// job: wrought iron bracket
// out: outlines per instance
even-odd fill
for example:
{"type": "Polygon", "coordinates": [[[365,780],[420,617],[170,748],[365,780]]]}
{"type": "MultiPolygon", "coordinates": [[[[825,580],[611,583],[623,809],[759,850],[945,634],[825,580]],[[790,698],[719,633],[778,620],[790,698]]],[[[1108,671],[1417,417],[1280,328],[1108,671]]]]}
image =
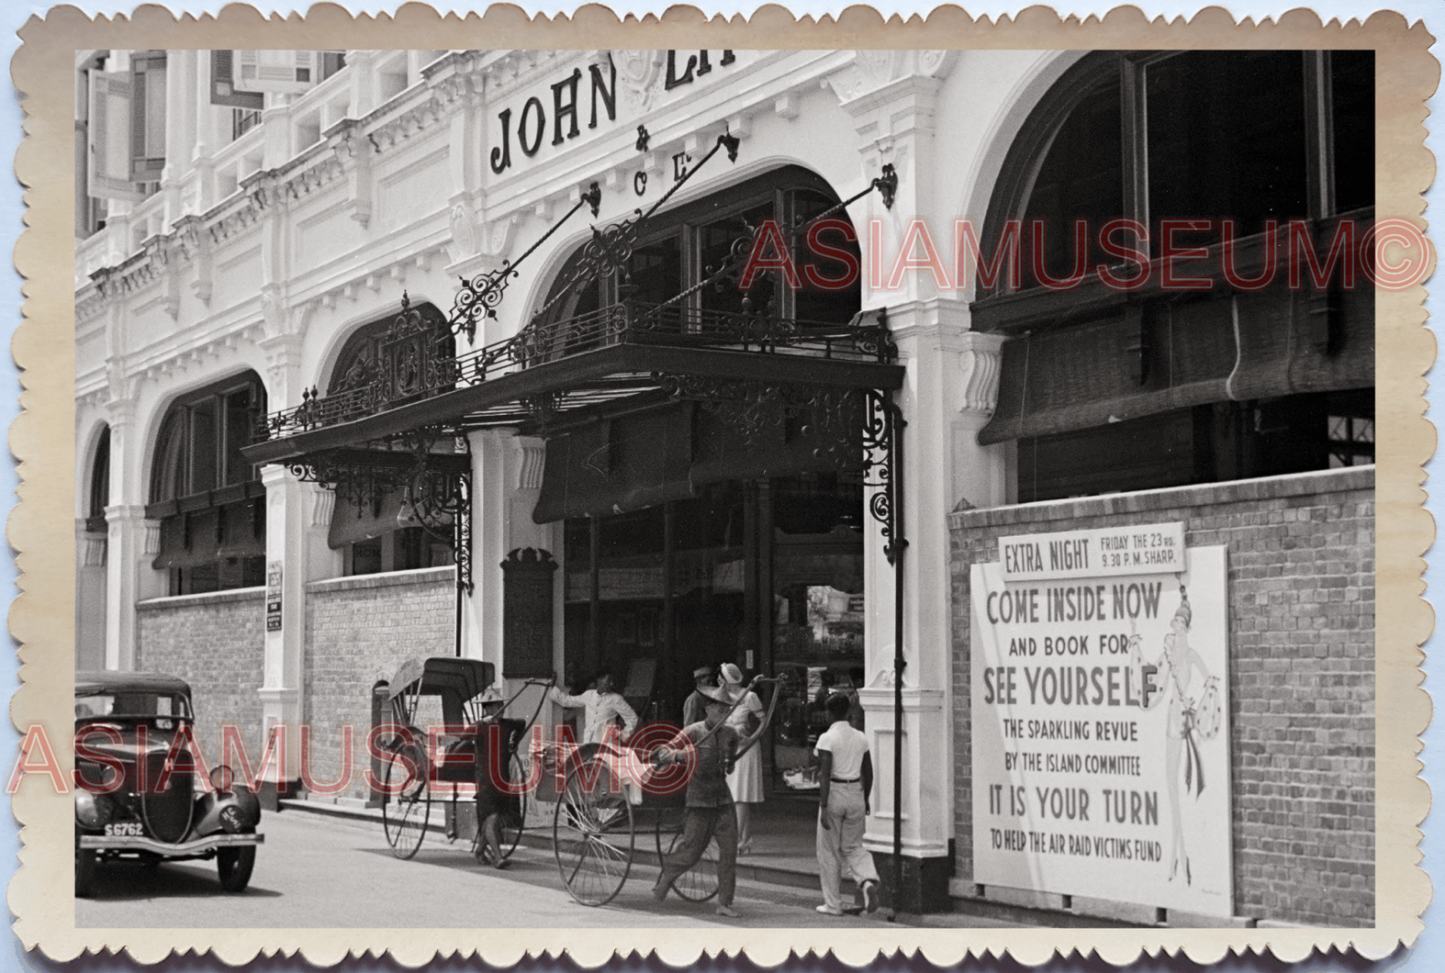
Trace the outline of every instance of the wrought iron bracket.
{"type": "Polygon", "coordinates": [[[865,486],[875,490],[868,502],[869,513],[880,525],[885,542],[883,553],[896,572],[902,572],[902,555],[909,543],[904,535],[902,494],[903,486],[903,431],[906,425],[901,408],[893,399],[890,393],[874,389],[865,389],[866,410],[861,433],[861,442],[864,452],[865,486]]]}
{"type": "Polygon", "coordinates": [[[461,277],[461,287],[455,297],[453,307],[448,323],[454,334],[465,333],[469,342],[474,341],[479,318],[496,318],[496,311],[511,280],[518,276],[517,268],[579,210],[584,206],[588,206],[594,218],[599,214],[601,196],[599,182],[593,181],[572,207],[514,261],[504,261],[501,267],[477,275],[470,280],[461,277]]]}
{"type": "Polygon", "coordinates": [[[882,166],[882,174],[874,179],[871,185],[879,191],[882,200],[886,209],[891,209],[896,197],[899,180],[894,164],[889,163],[882,166]]]}
{"type": "Polygon", "coordinates": [[[293,460],[287,468],[301,480],[334,489],[338,497],[360,513],[370,509],[372,516],[379,516],[386,496],[402,489],[405,506],[415,524],[450,546],[457,569],[457,587],[469,595],[473,590],[471,555],[471,482],[470,459],[457,463],[458,454],[438,454],[431,451],[437,440],[450,434],[439,426],[426,426],[409,432],[400,439],[401,449],[361,449],[328,451],[293,460]],[[438,461],[444,457],[452,461],[444,464],[438,461]]]}

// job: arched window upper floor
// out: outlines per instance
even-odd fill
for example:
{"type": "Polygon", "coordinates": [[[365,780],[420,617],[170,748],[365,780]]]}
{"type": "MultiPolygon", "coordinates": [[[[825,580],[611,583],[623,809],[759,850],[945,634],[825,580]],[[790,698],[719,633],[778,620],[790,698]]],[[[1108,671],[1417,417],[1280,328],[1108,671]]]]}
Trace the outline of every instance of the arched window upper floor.
{"type": "Polygon", "coordinates": [[[1017,497],[1026,501],[1283,474],[1373,461],[1374,297],[1360,256],[1374,204],[1374,53],[1370,51],[1192,51],[1091,53],[1067,70],[1033,109],[1008,152],[987,211],[971,326],[1005,335],[997,408],[979,442],[1017,442],[1017,497]]]}
{"type": "Polygon", "coordinates": [[[265,547],[265,492],[255,467],[246,461],[240,450],[251,442],[258,418],[265,415],[266,398],[263,384],[256,372],[247,371],[177,397],[165,412],[151,459],[150,490],[147,517],[161,520],[161,550],[152,566],[169,571],[171,594],[189,594],[262,584],[265,547]]]}
{"type": "MultiPolygon", "coordinates": [[[[1011,283],[1007,274],[979,289],[980,298],[1036,289],[1055,290],[1081,268],[1086,275],[1129,262],[1119,251],[1138,250],[1157,260],[1171,243],[1160,226],[1166,220],[1209,224],[1175,232],[1174,248],[1218,246],[1230,231],[1236,241],[1263,233],[1267,221],[1322,220],[1371,209],[1374,201],[1374,51],[1094,52],[1071,67],[1036,106],[1010,149],[989,206],[982,240],[991,257],[1008,237],[1010,221],[1019,221],[1019,281],[1011,283]],[[1120,228],[1107,240],[1100,234],[1112,221],[1136,221],[1148,236],[1120,228]],[[1086,247],[1075,247],[1078,221],[1086,227],[1086,247]]],[[[1007,323],[1006,316],[986,315],[989,322],[1007,323]]]]}
{"type": "Polygon", "coordinates": [[[389,314],[356,328],[343,343],[325,384],[325,396],[349,392],[358,393],[380,383],[386,383],[388,396],[404,400],[408,395],[449,390],[452,385],[443,363],[453,360],[456,354],[455,339],[444,323],[444,316],[430,303],[411,304],[406,299],[399,314],[389,314]]]}
{"type": "Polygon", "coordinates": [[[101,428],[90,462],[85,521],[85,530],[89,533],[103,534],[107,532],[107,522],[105,508],[110,504],[110,430],[107,424],[101,428]]]}
{"type": "MultiPolygon", "coordinates": [[[[450,390],[454,385],[455,339],[434,304],[404,302],[400,313],[388,314],[355,329],[342,344],[325,384],[326,399],[341,417],[366,415],[382,403],[393,406],[450,390]]],[[[358,575],[450,565],[454,562],[447,540],[417,525],[416,518],[405,511],[408,506],[405,487],[380,488],[364,475],[360,482],[339,484],[328,537],[329,545],[342,553],[343,574],[358,575]]],[[[451,448],[451,439],[436,448],[451,448]]]]}
{"type": "Polygon", "coordinates": [[[255,372],[248,371],[177,398],[168,409],[160,427],[151,468],[150,502],[174,501],[259,479],[253,466],[246,461],[240,450],[251,442],[256,420],[265,414],[266,395],[263,384],[255,372]]]}
{"type": "MultiPolygon", "coordinates": [[[[648,327],[688,331],[731,316],[752,315],[807,324],[842,326],[855,316],[861,304],[860,251],[848,214],[840,211],[811,241],[790,232],[838,205],[839,198],[825,180],[800,166],[783,166],[700,199],[652,216],[621,262],[599,261],[590,243],[578,247],[563,265],[528,327],[545,330],[568,321],[567,352],[595,343],[599,327],[588,327],[588,321],[603,319],[624,302],[654,320],[648,327]],[[746,256],[753,233],[768,220],[778,226],[778,242],[786,241],[797,280],[788,282],[784,269],[764,269],[745,278],[739,255],[746,256]]],[[[759,249],[775,265],[785,255],[770,243],[759,249]]]]}

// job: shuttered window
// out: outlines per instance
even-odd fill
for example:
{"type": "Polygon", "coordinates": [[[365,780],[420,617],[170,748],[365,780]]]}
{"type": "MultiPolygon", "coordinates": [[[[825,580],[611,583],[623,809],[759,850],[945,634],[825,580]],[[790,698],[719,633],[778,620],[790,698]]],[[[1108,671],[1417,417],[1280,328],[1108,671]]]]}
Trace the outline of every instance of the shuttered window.
{"type": "Polygon", "coordinates": [[[1339,232],[1344,260],[1354,267],[1374,210],[1374,54],[1370,51],[1197,51],[1089,54],[1066,72],[1034,110],[1007,155],[981,238],[990,259],[1010,220],[1020,221],[1018,285],[1005,272],[971,305],[974,329],[1005,333],[997,407],[979,442],[1018,441],[1020,501],[1300,471],[1371,460],[1373,445],[1354,437],[1373,431],[1374,320],[1372,291],[1363,277],[1348,284],[1339,264],[1326,284],[1288,287],[1289,221],[1296,221],[1320,266],[1339,232]],[[1099,229],[1122,218],[1146,227],[1147,243],[1127,231],[1110,242],[1148,256],[1151,268],[1137,286],[1107,286],[1100,269],[1127,280],[1139,269],[1100,245],[1099,229]],[[1173,281],[1162,274],[1163,220],[1202,221],[1173,242],[1204,254],[1169,260],[1173,281]],[[1274,274],[1258,287],[1241,286],[1274,262],[1274,274]],[[1233,222],[1233,249],[1225,250],[1225,219],[1233,222]],[[1202,282],[1197,290],[1180,287],[1179,277],[1202,282]],[[1082,244],[1074,236],[1081,221],[1088,232],[1082,244]]]}
{"type": "Polygon", "coordinates": [[[161,520],[161,547],[152,566],[169,571],[170,594],[180,595],[262,584],[265,548],[265,498],[263,485],[239,450],[250,442],[256,417],[265,413],[265,392],[258,376],[248,373],[216,383],[180,398],[167,410],[152,458],[150,503],[146,507],[146,517],[161,520]]]}

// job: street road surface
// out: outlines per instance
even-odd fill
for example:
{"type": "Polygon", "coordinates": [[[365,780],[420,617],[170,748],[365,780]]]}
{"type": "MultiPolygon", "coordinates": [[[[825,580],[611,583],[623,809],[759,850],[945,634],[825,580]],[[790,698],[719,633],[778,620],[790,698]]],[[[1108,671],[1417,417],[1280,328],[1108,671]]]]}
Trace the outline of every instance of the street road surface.
{"type": "MultiPolygon", "coordinates": [[[[429,834],[415,858],[406,862],[392,857],[379,824],[297,811],[264,815],[261,829],[264,834],[250,888],[237,896],[220,890],[214,861],[170,863],[156,868],[126,864],[100,867],[93,898],[76,901],[76,925],[91,928],[278,928],[689,927],[714,924],[775,927],[876,926],[886,923],[881,916],[826,917],[814,911],[822,896],[816,891],[740,881],[735,906],[743,918],[731,921],[714,915],[714,903],[694,904],[672,896],[659,905],[650,894],[657,870],[637,862],[620,894],[607,907],[591,908],[575,904],[562,884],[550,847],[519,847],[508,870],[500,872],[474,863],[465,840],[450,845],[438,834],[429,834]]],[[[1004,925],[971,919],[970,925],[1004,925]]]]}

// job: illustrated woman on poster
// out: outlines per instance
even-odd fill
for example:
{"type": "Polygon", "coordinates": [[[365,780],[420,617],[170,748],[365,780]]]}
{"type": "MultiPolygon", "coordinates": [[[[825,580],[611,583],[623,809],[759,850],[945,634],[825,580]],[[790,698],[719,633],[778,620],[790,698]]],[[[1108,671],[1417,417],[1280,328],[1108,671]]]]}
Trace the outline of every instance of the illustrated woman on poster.
{"type": "MultiPolygon", "coordinates": [[[[1199,655],[1188,642],[1192,615],[1186,587],[1180,583],[1180,604],[1170,622],[1170,632],[1164,636],[1162,653],[1155,664],[1157,670],[1152,681],[1156,691],[1148,699],[1147,708],[1152,709],[1168,698],[1165,749],[1167,782],[1171,821],[1171,849],[1170,882],[1176,879],[1182,861],[1184,882],[1191,885],[1192,877],[1183,826],[1183,802],[1179,791],[1182,775],[1184,795],[1198,799],[1205,785],[1202,761],[1199,750],[1200,743],[1210,741],[1217,735],[1222,718],[1218,679],[1210,673],[1199,655]],[[1191,695],[1196,670],[1203,683],[1197,695],[1191,695]]],[[[1131,638],[1132,659],[1136,669],[1142,666],[1141,637],[1136,633],[1131,638]]]]}

